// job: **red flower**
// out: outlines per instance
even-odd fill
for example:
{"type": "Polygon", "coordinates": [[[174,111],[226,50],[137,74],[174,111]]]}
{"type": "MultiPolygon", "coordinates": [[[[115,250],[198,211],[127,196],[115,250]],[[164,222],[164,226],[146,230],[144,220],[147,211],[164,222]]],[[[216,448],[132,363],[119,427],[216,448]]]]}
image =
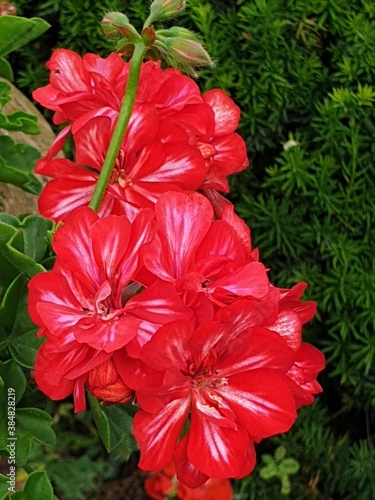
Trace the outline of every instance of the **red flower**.
{"type": "MultiPolygon", "coordinates": [[[[205,168],[203,159],[198,151],[190,145],[176,141],[163,143],[158,136],[159,122],[156,114],[146,110],[140,105],[134,111],[99,212],[101,216],[112,214],[125,214],[132,219],[140,208],[152,207],[160,194],[171,189],[193,190],[198,188],[205,176],[205,168]]],[[[109,144],[113,128],[110,118],[102,116],[91,119],[74,134],[76,150],[76,163],[63,159],[43,159],[38,162],[36,169],[37,173],[54,177],[45,187],[39,199],[39,210],[43,216],[57,220],[63,220],[72,210],[88,204],[92,196],[109,144]]],[[[56,143],[60,143],[59,137],[56,143]]],[[[53,148],[54,154],[57,148],[53,148]]]]}
{"type": "MultiPolygon", "coordinates": [[[[183,305],[173,287],[162,283],[157,283],[138,293],[143,288],[133,280],[139,266],[139,255],[141,247],[152,238],[152,212],[144,209],[132,223],[124,216],[110,216],[101,220],[90,208],[82,208],[69,217],[63,227],[58,230],[53,241],[53,247],[58,257],[52,271],[37,275],[29,282],[29,313],[34,322],[41,327],[39,334],[47,337],[37,356],[35,374],[38,385],[51,399],[60,399],[74,391],[76,411],[81,411],[85,405],[83,386],[91,370],[100,370],[99,365],[111,363],[112,354],[122,348],[144,328],[149,332],[155,331],[160,325],[177,318],[190,318],[191,314],[183,305]]],[[[98,386],[92,373],[90,385],[98,386]]],[[[115,360],[116,369],[119,362],[115,360]]]]}
{"type": "MultiPolygon", "coordinates": [[[[112,180],[112,189],[108,190],[102,213],[125,213],[129,213],[130,207],[144,207],[155,201],[161,193],[172,188],[188,191],[195,188],[214,189],[229,192],[226,176],[248,167],[245,144],[241,137],[234,132],[238,125],[240,110],[222,90],[213,90],[201,96],[199,89],[195,82],[174,69],[162,70],[156,62],[146,62],[142,67],[135,109],[133,113],[133,130],[125,141],[112,180]]],[[[109,131],[101,133],[104,121],[88,125],[93,118],[106,117],[114,123],[118,114],[126,85],[129,67],[119,56],[112,54],[105,60],[91,53],[82,58],[69,50],[57,49],[47,65],[51,71],[50,84],[35,91],[33,95],[36,100],[46,107],[55,111],[54,123],[71,122],[77,150],[76,164],[63,160],[54,160],[57,147],[38,163],[37,172],[54,177],[53,185],[47,184],[40,203],[41,213],[57,220],[76,208],[85,205],[91,193],[108,146],[109,131]],[[90,135],[94,135],[90,144],[93,148],[94,158],[79,151],[85,141],[88,146],[90,135]],[[81,167],[94,167],[94,173],[81,167]],[[61,194],[65,200],[64,206],[60,200],[61,194]]]]}
{"type": "Polygon", "coordinates": [[[212,207],[206,198],[198,194],[189,195],[174,192],[163,195],[155,205],[155,212],[157,232],[155,238],[144,248],[144,262],[149,273],[141,274],[140,279],[147,283],[157,278],[174,285],[176,289],[182,296],[186,305],[195,309],[196,314],[201,318],[212,319],[214,308],[220,307],[242,297],[261,299],[269,293],[269,284],[265,267],[255,259],[258,253],[252,253],[249,244],[246,248],[244,240],[226,220],[214,221],[212,207]]]}
{"type": "Polygon", "coordinates": [[[160,470],[174,459],[178,479],[191,488],[202,484],[210,477],[242,477],[250,473],[255,463],[254,441],[287,431],[296,419],[296,407],[286,374],[293,364],[294,352],[279,335],[259,325],[264,319],[260,305],[253,301],[243,300],[219,311],[215,321],[204,323],[195,330],[185,321],[175,321],[160,328],[142,350],[137,373],[121,374],[127,385],[136,389],[136,396],[141,408],[134,418],[134,433],[141,450],[140,468],[147,470],[160,470]],[[178,444],[179,436],[189,417],[190,430],[178,444]],[[155,388],[155,378],[159,378],[163,376],[162,384],[155,388]],[[143,370],[143,381],[139,383],[139,373],[143,370]]]}
{"type": "Polygon", "coordinates": [[[319,372],[325,368],[325,358],[322,352],[310,345],[302,342],[302,326],[312,318],[316,312],[316,303],[312,301],[305,302],[299,301],[307,285],[304,283],[299,283],[289,290],[285,289],[278,289],[281,295],[278,305],[278,315],[274,324],[268,327],[277,332],[284,338],[287,343],[295,352],[295,360],[293,365],[287,374],[290,379],[290,385],[296,401],[297,408],[303,405],[309,405],[313,403],[314,399],[313,395],[320,393],[322,389],[316,378],[319,372]]]}

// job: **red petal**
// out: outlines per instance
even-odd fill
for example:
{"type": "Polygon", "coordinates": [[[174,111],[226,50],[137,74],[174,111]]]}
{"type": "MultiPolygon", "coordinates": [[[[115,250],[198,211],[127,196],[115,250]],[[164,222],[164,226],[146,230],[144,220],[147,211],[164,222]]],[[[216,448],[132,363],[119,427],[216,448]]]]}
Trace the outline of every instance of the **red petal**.
{"type": "Polygon", "coordinates": [[[230,406],[243,426],[249,434],[258,438],[268,437],[289,430],[296,418],[296,409],[293,397],[289,388],[286,376],[269,369],[258,369],[235,375],[229,378],[228,385],[219,388],[218,392],[230,406]]]}
{"type": "Polygon", "coordinates": [[[93,118],[86,123],[85,127],[82,127],[74,133],[74,139],[76,147],[76,160],[77,164],[91,167],[100,171],[107,151],[110,139],[111,120],[107,117],[102,116],[93,118]]]}
{"type": "Polygon", "coordinates": [[[261,298],[265,296],[270,288],[265,266],[258,262],[251,262],[240,267],[234,271],[224,276],[209,283],[207,287],[211,293],[215,294],[216,288],[222,288],[227,292],[240,296],[245,296],[257,298],[261,298]]]}
{"type": "Polygon", "coordinates": [[[72,291],[67,282],[64,276],[57,272],[49,272],[41,273],[31,279],[28,284],[29,292],[29,301],[28,303],[29,313],[33,321],[39,326],[43,326],[44,322],[37,309],[38,304],[43,303],[63,306],[74,310],[81,309],[82,306],[80,301],[72,291]]]}
{"type": "Polygon", "coordinates": [[[69,214],[78,209],[88,205],[91,199],[94,189],[96,183],[96,179],[90,180],[82,180],[56,179],[47,183],[39,197],[38,204],[39,211],[44,217],[52,219],[56,222],[64,220],[69,214]]]}
{"type": "Polygon", "coordinates": [[[294,358],[294,353],[279,336],[271,331],[261,327],[252,327],[243,331],[236,337],[231,337],[230,342],[226,343],[225,350],[220,356],[215,366],[215,370],[219,371],[219,377],[226,377],[252,370],[262,368],[268,368],[278,370],[285,373],[290,369],[293,364],[294,358]]]}
{"type": "Polygon", "coordinates": [[[101,283],[99,271],[93,255],[92,246],[92,240],[90,236],[91,226],[98,220],[98,216],[94,211],[87,207],[83,207],[73,213],[66,219],[65,223],[56,233],[53,240],[53,248],[59,258],[64,262],[64,266],[74,272],[79,279],[95,292],[101,283]]]}
{"type": "Polygon", "coordinates": [[[115,85],[119,79],[126,79],[129,68],[129,63],[125,63],[121,57],[114,53],[110,54],[107,58],[102,58],[95,54],[84,54],[83,61],[84,68],[91,73],[96,73],[100,75],[109,82],[110,85],[115,85]]]}
{"type": "Polygon", "coordinates": [[[179,278],[188,272],[193,262],[195,252],[211,224],[213,216],[212,209],[207,199],[197,194],[187,195],[171,191],[160,198],[155,208],[163,254],[159,255],[155,254],[152,243],[145,255],[144,260],[146,267],[158,277],[160,268],[162,275],[167,271],[171,277],[179,278]]]}
{"type": "MultiPolygon", "coordinates": [[[[113,279],[113,276],[118,272],[117,268],[120,262],[123,258],[129,244],[131,229],[131,225],[126,216],[110,216],[97,220],[90,228],[90,233],[92,241],[92,249],[96,264],[99,270],[101,281],[109,280],[113,279]]],[[[122,283],[123,288],[128,283],[122,283]]],[[[118,307],[121,305],[118,302],[118,307]]]]}
{"type": "Polygon", "coordinates": [[[144,470],[148,470],[157,471],[168,465],[172,460],[177,441],[187,416],[190,404],[190,399],[176,399],[165,406],[163,410],[155,415],[149,414],[141,410],[135,415],[133,426],[134,436],[140,447],[141,455],[139,467],[144,470]]]}
{"type": "Polygon", "coordinates": [[[210,477],[203,473],[194,466],[189,459],[187,453],[187,449],[189,441],[189,436],[185,436],[179,443],[177,447],[175,452],[174,459],[175,467],[178,480],[190,488],[197,488],[205,483],[210,477]]]}
{"type": "Polygon", "coordinates": [[[172,70],[166,70],[164,73],[164,78],[167,77],[165,81],[160,88],[157,94],[153,97],[153,101],[162,112],[164,108],[169,115],[172,110],[181,110],[186,104],[201,103],[202,99],[200,95],[200,91],[198,86],[192,79],[172,70]]]}
{"type": "Polygon", "coordinates": [[[192,147],[182,143],[175,142],[164,145],[165,153],[165,158],[162,164],[155,170],[151,173],[147,174],[144,170],[138,172],[137,177],[142,179],[143,182],[152,183],[167,183],[172,184],[185,190],[193,190],[198,188],[203,181],[206,171],[205,162],[199,151],[192,147]]]}
{"type": "Polygon", "coordinates": [[[245,262],[245,254],[243,250],[242,245],[235,231],[224,221],[214,221],[205,236],[196,253],[196,263],[199,259],[203,259],[208,256],[224,256],[228,258],[233,262],[238,262],[239,266],[245,262]]]}
{"type": "Polygon", "coordinates": [[[179,368],[182,372],[186,372],[189,352],[187,347],[191,336],[193,332],[191,325],[185,321],[175,321],[162,327],[155,333],[151,339],[143,348],[141,352],[141,359],[148,365],[160,371],[164,371],[170,368],[175,367],[179,368]]]}
{"type": "Polygon", "coordinates": [[[130,120],[127,129],[122,148],[128,153],[132,153],[134,154],[138,152],[146,146],[154,142],[158,134],[159,120],[158,115],[154,107],[154,106],[143,104],[136,104],[132,112],[130,120]]]}
{"type": "MultiPolygon", "coordinates": [[[[243,471],[244,465],[247,455],[247,449],[250,444],[249,436],[245,430],[240,427],[236,430],[231,428],[218,426],[202,416],[199,411],[193,411],[191,417],[191,424],[187,451],[188,457],[195,467],[208,476],[224,478],[235,477],[239,476],[243,471]]],[[[248,473],[254,467],[254,463],[248,463],[248,473]]]]}
{"type": "Polygon", "coordinates": [[[230,134],[230,135],[213,139],[210,143],[215,149],[216,153],[212,159],[212,166],[215,167],[220,174],[224,176],[239,172],[248,167],[249,163],[247,156],[246,145],[242,138],[237,134],[230,134]]]}
{"type": "Polygon", "coordinates": [[[86,343],[90,346],[100,351],[104,350],[105,352],[110,353],[125,346],[136,335],[140,322],[141,321],[137,318],[125,315],[125,316],[106,321],[100,319],[96,320],[93,318],[92,324],[86,324],[84,328],[76,327],[74,329],[74,335],[78,342],[82,343],[86,343]]]}
{"type": "Polygon", "coordinates": [[[271,330],[275,331],[284,338],[287,343],[293,350],[297,352],[301,346],[302,338],[301,339],[302,331],[302,324],[298,314],[291,310],[285,310],[280,312],[276,321],[273,325],[269,326],[271,330]]]}
{"type": "Polygon", "coordinates": [[[84,68],[82,59],[78,54],[66,49],[56,49],[53,53],[47,65],[51,72],[50,75],[50,82],[55,88],[64,93],[83,91],[88,91],[90,87],[89,84],[89,76],[84,68]]]}
{"type": "Polygon", "coordinates": [[[210,105],[214,112],[215,118],[215,136],[220,135],[225,135],[234,131],[238,126],[240,115],[240,109],[232,100],[229,96],[222,91],[217,89],[213,89],[202,96],[204,101],[210,105]]]}
{"type": "MultiPolygon", "coordinates": [[[[153,220],[153,211],[144,208],[135,218],[132,223],[129,238],[129,240],[123,260],[119,269],[118,270],[118,281],[117,283],[118,293],[121,294],[123,289],[133,276],[139,266],[140,255],[142,246],[149,242],[154,235],[155,230],[153,220]]],[[[118,301],[120,297],[116,297],[116,301],[118,301]]]]}

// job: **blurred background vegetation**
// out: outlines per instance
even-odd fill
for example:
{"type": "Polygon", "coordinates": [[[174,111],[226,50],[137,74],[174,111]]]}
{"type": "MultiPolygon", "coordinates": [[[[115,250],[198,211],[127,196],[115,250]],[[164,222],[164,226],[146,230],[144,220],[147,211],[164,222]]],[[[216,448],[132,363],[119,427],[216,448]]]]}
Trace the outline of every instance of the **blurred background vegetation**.
{"type": "MultiPolygon", "coordinates": [[[[375,294],[375,236],[374,231],[375,193],[375,4],[373,0],[190,0],[180,23],[198,33],[216,64],[214,68],[201,73],[199,83],[203,91],[217,87],[226,91],[242,109],[240,132],[247,144],[251,165],[248,170],[231,178],[231,200],[251,228],[254,245],[260,247],[261,259],[270,269],[270,275],[276,286],[289,287],[300,280],[309,283],[306,298],[318,301],[318,316],[305,330],[305,340],[322,349],[327,356],[327,368],[320,380],[325,389],[314,406],[302,409],[296,426],[288,433],[258,445],[258,464],[254,473],[244,480],[235,482],[236,500],[265,499],[349,499],[370,500],[375,498],[375,294]]],[[[19,16],[44,18],[53,26],[43,36],[10,57],[17,86],[28,96],[36,88],[47,83],[48,73],[44,65],[54,48],[65,47],[81,53],[95,52],[105,57],[112,49],[111,42],[101,34],[99,22],[106,11],[118,10],[126,13],[139,29],[148,13],[148,0],[20,0],[14,2],[19,16]]],[[[94,477],[111,478],[118,472],[119,456],[105,464],[89,431],[79,439],[79,430],[91,426],[78,416],[64,439],[72,443],[60,443],[63,448],[76,447],[76,459],[66,456],[64,474],[52,458],[48,467],[54,486],[71,500],[83,498],[97,483],[94,477]],[[82,487],[70,492],[72,472],[82,487]]],[[[59,417],[69,427],[64,406],[59,417]]]]}

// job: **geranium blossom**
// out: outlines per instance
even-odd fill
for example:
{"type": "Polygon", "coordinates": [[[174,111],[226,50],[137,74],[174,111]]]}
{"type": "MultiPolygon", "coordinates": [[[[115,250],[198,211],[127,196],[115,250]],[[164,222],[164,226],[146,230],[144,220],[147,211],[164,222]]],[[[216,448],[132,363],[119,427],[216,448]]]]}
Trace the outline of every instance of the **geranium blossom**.
{"type": "MultiPolygon", "coordinates": [[[[177,290],[193,302],[201,294],[219,307],[241,297],[263,298],[269,291],[269,283],[264,265],[256,260],[257,252],[252,253],[250,247],[244,248],[243,242],[236,231],[224,220],[213,220],[213,210],[208,200],[201,195],[195,193],[190,195],[174,192],[162,196],[155,206],[156,236],[144,249],[144,262],[147,269],[154,277],[174,284],[177,290]]],[[[150,280],[150,275],[146,275],[146,280],[150,280]]]]}
{"type": "MultiPolygon", "coordinates": [[[[245,168],[248,164],[244,141],[235,131],[239,123],[240,110],[226,94],[219,90],[211,90],[202,96],[195,82],[174,69],[162,70],[158,63],[148,62],[142,66],[139,86],[131,125],[132,130],[125,139],[112,180],[104,201],[103,213],[127,213],[131,210],[147,207],[157,199],[161,193],[173,188],[188,191],[196,189],[230,191],[226,177],[245,168]]],[[[70,122],[49,153],[37,163],[36,172],[56,179],[47,185],[42,195],[39,207],[42,214],[59,221],[70,211],[86,204],[91,194],[106,153],[112,128],[117,118],[127,81],[129,65],[114,53],[105,60],[93,54],[88,54],[82,58],[73,52],[63,49],[54,51],[48,66],[51,71],[50,84],[35,91],[33,95],[36,100],[46,107],[55,111],[55,123],[70,122]],[[55,155],[62,146],[68,131],[72,131],[76,146],[76,162],[56,160],[55,155]],[[79,152],[92,139],[94,158],[79,152]],[[94,119],[105,116],[112,125],[94,119]],[[95,171],[82,168],[89,167],[95,171]]]]}
{"type": "MultiPolygon", "coordinates": [[[[83,387],[90,371],[105,363],[107,367],[114,353],[124,347],[143,326],[151,332],[166,322],[179,318],[191,317],[191,313],[183,305],[173,287],[156,283],[145,290],[133,280],[139,265],[139,249],[153,236],[152,212],[144,209],[132,223],[124,216],[110,216],[102,220],[90,208],[82,208],[72,214],[57,232],[53,241],[53,247],[58,257],[52,271],[39,274],[30,281],[29,311],[32,319],[41,329],[39,334],[48,337],[38,352],[35,370],[38,386],[53,399],[59,399],[74,391],[76,411],[84,409],[84,398],[83,387]]],[[[92,376],[91,385],[96,383],[92,376]]]]}
{"type": "Polygon", "coordinates": [[[242,300],[242,307],[249,320],[241,325],[235,321],[238,306],[232,311],[226,307],[229,321],[213,321],[204,323],[194,331],[189,322],[175,321],[160,328],[142,349],[139,370],[144,372],[142,381],[134,372],[122,375],[126,383],[136,390],[137,400],[141,407],[134,420],[134,434],[140,446],[141,454],[140,467],[146,470],[159,470],[174,460],[178,478],[189,487],[197,487],[211,477],[242,477],[250,473],[255,463],[253,441],[289,430],[296,417],[296,407],[286,374],[293,364],[294,353],[281,336],[259,325],[259,314],[256,304],[242,300]],[[190,430],[179,443],[179,436],[189,417],[190,430]],[[161,373],[163,377],[161,385],[156,388],[154,380],[161,373]]]}
{"type": "MultiPolygon", "coordinates": [[[[171,189],[193,190],[198,188],[204,178],[206,170],[203,159],[198,151],[190,145],[179,142],[162,142],[157,136],[159,124],[156,116],[143,112],[138,107],[133,114],[99,212],[101,216],[112,214],[125,214],[132,219],[140,208],[152,207],[160,194],[171,189]]],[[[44,216],[57,220],[63,220],[72,210],[90,202],[108,147],[113,128],[109,117],[102,116],[91,119],[74,136],[76,151],[76,163],[63,159],[40,160],[36,169],[37,173],[54,177],[45,187],[39,199],[39,209],[44,216]]]]}

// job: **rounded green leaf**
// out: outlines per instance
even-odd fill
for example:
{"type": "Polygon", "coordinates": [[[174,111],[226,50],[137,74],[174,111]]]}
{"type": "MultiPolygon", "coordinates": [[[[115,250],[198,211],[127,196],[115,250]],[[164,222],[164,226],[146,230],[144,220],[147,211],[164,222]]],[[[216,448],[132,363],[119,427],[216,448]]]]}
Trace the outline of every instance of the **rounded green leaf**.
{"type": "Polygon", "coordinates": [[[44,33],[50,26],[47,22],[42,19],[38,18],[27,19],[25,18],[13,16],[0,16],[0,55],[3,56],[13,51],[18,49],[44,33]]]}
{"type": "Polygon", "coordinates": [[[50,482],[45,471],[38,472],[34,472],[29,475],[22,491],[17,492],[12,495],[13,500],[54,500],[54,495],[51,483],[50,482]]]}

